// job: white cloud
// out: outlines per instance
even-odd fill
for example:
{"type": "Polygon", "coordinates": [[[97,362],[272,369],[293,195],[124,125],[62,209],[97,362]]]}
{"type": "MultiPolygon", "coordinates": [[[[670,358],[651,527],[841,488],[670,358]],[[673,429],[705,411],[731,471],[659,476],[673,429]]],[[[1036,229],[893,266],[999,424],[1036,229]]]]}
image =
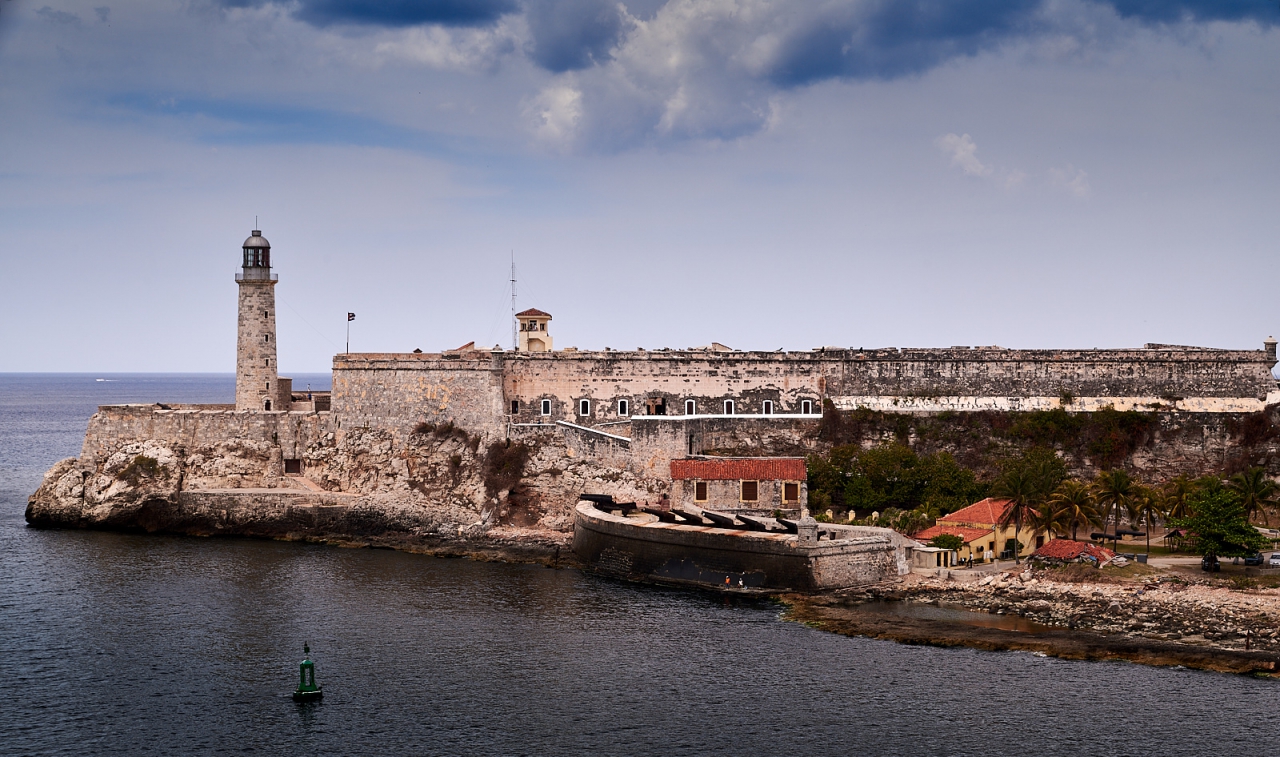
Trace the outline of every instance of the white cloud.
{"type": "Polygon", "coordinates": [[[982,163],[976,156],[977,146],[968,134],[959,135],[949,133],[936,139],[937,146],[950,155],[952,165],[960,168],[966,175],[977,176],[986,176],[992,174],[992,168],[982,163]]]}
{"type": "Polygon", "coordinates": [[[1051,182],[1056,186],[1063,187],[1070,193],[1079,198],[1085,198],[1090,195],[1091,189],[1087,173],[1083,170],[1068,164],[1063,168],[1055,168],[1050,170],[1051,182]]]}
{"type": "Polygon", "coordinates": [[[576,136],[582,116],[582,92],[570,85],[553,85],[543,90],[525,110],[526,117],[532,122],[535,133],[540,140],[561,147],[566,147],[572,143],[576,136]]]}
{"type": "Polygon", "coordinates": [[[375,47],[376,55],[404,60],[443,70],[474,71],[493,71],[503,57],[512,54],[520,47],[523,34],[522,24],[503,22],[491,28],[452,28],[437,26],[423,26],[389,32],[392,38],[378,43],[375,47]]]}

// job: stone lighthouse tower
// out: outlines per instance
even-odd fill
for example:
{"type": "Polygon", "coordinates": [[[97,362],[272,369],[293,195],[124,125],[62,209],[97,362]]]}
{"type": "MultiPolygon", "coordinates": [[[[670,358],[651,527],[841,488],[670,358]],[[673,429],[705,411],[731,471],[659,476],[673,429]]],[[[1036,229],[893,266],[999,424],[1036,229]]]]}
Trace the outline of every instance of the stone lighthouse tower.
{"type": "Polygon", "coordinates": [[[277,375],[276,321],[274,291],[278,276],[271,273],[270,245],[259,230],[253,230],[251,236],[243,243],[243,269],[235,277],[239,290],[236,389],[236,411],[270,411],[287,410],[291,391],[284,393],[277,375]]]}

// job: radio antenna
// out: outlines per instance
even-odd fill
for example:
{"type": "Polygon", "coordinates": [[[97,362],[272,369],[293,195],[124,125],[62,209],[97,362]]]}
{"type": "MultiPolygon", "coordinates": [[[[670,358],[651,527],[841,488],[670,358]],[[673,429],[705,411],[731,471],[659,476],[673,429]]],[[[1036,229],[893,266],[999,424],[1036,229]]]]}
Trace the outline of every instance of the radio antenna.
{"type": "Polygon", "coordinates": [[[517,290],[516,285],[516,270],[514,262],[514,252],[512,249],[511,254],[511,276],[510,280],[511,300],[511,318],[512,340],[512,351],[518,350],[518,341],[517,324],[515,319],[517,290]]]}

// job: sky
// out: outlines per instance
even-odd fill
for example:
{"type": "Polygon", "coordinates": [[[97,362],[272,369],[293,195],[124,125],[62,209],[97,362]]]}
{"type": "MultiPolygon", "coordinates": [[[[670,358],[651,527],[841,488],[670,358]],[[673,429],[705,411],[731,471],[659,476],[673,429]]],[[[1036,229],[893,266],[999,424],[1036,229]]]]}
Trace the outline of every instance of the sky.
{"type": "Polygon", "coordinates": [[[212,0],[0,0],[0,371],[233,371],[239,247],[257,223],[274,248],[281,373],[326,371],[349,335],[353,353],[511,344],[511,263],[516,263],[516,307],[550,311],[556,347],[635,349],[726,344],[737,349],[982,345],[1022,348],[1139,347],[1149,342],[1255,349],[1280,328],[1274,293],[1280,221],[1280,4],[1267,0],[212,0]]]}

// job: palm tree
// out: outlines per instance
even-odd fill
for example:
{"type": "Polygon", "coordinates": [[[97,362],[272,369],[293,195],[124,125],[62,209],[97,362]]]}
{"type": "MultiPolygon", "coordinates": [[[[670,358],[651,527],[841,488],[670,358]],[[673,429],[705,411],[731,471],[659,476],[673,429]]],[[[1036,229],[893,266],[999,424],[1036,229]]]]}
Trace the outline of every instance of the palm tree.
{"type": "Polygon", "coordinates": [[[1150,554],[1150,539],[1151,527],[1154,521],[1165,516],[1161,495],[1154,489],[1140,486],[1128,507],[1128,512],[1132,523],[1140,520],[1144,523],[1146,534],[1146,552],[1150,554]]]}
{"type": "Polygon", "coordinates": [[[1244,507],[1246,518],[1251,520],[1254,515],[1261,513],[1266,524],[1270,526],[1270,510],[1277,504],[1277,484],[1267,476],[1265,470],[1260,467],[1254,467],[1232,476],[1227,486],[1239,496],[1244,507]]]}
{"type": "Polygon", "coordinates": [[[1076,539],[1078,528],[1082,526],[1088,528],[1102,526],[1102,519],[1098,511],[1093,493],[1089,486],[1079,481],[1068,479],[1062,483],[1049,499],[1049,505],[1061,513],[1062,523],[1065,527],[1070,528],[1072,541],[1076,539]]]}
{"type": "Polygon", "coordinates": [[[1037,532],[1044,531],[1052,538],[1061,533],[1065,533],[1070,526],[1067,510],[1050,500],[1042,504],[1035,515],[1029,522],[1032,528],[1037,532]]]}
{"type": "Polygon", "coordinates": [[[1196,483],[1184,474],[1176,477],[1167,482],[1161,491],[1162,506],[1165,513],[1165,517],[1175,519],[1183,519],[1190,516],[1190,511],[1187,503],[1188,499],[1196,490],[1196,483]]]}
{"type": "Polygon", "coordinates": [[[1012,525],[1015,530],[1015,546],[1014,550],[1015,564],[1020,563],[1020,530],[1023,524],[1031,521],[1038,516],[1034,506],[1042,496],[1043,485],[1042,478],[1036,472],[1019,467],[1008,470],[994,482],[991,491],[994,496],[1009,499],[1009,505],[1001,515],[997,524],[1000,528],[1006,528],[1012,525]]]}
{"type": "MultiPolygon", "coordinates": [[[[1104,515],[1104,524],[1115,513],[1115,529],[1118,531],[1121,512],[1131,510],[1134,502],[1139,493],[1140,486],[1125,470],[1113,469],[1099,474],[1093,485],[1096,500],[1102,508],[1104,515]]],[[[1118,540],[1118,533],[1113,537],[1118,540]]]]}

